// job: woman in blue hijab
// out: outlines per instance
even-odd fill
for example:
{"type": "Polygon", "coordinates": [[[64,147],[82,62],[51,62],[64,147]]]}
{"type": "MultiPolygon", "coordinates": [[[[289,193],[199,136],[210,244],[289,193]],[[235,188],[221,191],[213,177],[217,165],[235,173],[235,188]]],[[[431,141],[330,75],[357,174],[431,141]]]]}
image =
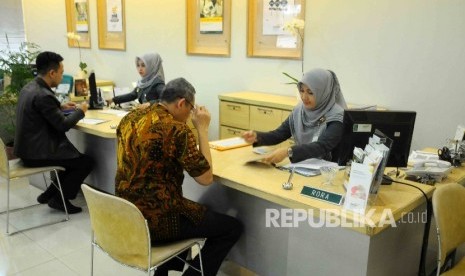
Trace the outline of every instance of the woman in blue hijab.
{"type": "Polygon", "coordinates": [[[251,130],[242,133],[242,137],[248,142],[256,146],[273,145],[278,144],[288,139],[292,136],[296,144],[288,148],[279,148],[264,157],[264,162],[274,163],[278,163],[287,157],[294,163],[310,158],[320,158],[331,160],[331,152],[339,143],[342,137],[343,129],[343,113],[347,106],[341,91],[337,77],[332,71],[317,68],[305,73],[301,80],[298,84],[298,88],[301,100],[294,108],[292,112],[286,120],[275,130],[268,132],[259,132],[251,130]]]}

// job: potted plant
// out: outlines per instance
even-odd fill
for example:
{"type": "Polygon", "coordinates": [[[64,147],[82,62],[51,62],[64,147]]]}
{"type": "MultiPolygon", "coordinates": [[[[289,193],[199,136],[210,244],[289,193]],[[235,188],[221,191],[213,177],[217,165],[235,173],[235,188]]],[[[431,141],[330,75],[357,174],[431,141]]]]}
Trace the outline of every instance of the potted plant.
{"type": "Polygon", "coordinates": [[[0,72],[3,76],[4,87],[3,91],[0,91],[0,119],[0,137],[6,145],[12,147],[14,142],[16,119],[16,107],[19,93],[23,86],[25,85],[34,78],[33,69],[33,64],[37,56],[40,52],[40,48],[36,43],[26,42],[21,44],[18,50],[12,50],[9,46],[5,49],[0,50],[0,72]]]}

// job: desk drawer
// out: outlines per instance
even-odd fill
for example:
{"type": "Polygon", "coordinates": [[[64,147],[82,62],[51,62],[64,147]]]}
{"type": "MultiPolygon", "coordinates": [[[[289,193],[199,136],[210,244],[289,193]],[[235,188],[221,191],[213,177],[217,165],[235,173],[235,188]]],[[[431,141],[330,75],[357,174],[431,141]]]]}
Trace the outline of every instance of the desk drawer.
{"type": "Polygon", "coordinates": [[[235,137],[239,137],[244,130],[242,129],[234,128],[225,126],[221,126],[220,129],[220,139],[223,139],[235,137]]]}
{"type": "Polygon", "coordinates": [[[284,122],[286,119],[287,121],[287,119],[291,113],[290,111],[284,110],[282,111],[281,122],[284,122]]]}
{"type": "Polygon", "coordinates": [[[282,110],[267,107],[257,106],[250,106],[250,127],[252,130],[263,131],[268,131],[276,129],[280,125],[282,121],[282,110]]]}
{"type": "Polygon", "coordinates": [[[249,105],[231,102],[224,101],[220,101],[220,125],[224,125],[244,129],[249,129],[249,105]]]}

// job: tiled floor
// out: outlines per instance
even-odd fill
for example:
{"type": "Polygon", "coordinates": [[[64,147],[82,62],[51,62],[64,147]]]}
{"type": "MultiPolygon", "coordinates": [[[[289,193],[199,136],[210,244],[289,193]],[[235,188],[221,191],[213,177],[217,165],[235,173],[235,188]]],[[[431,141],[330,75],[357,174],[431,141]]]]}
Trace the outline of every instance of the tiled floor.
{"type": "MultiPolygon", "coordinates": [[[[14,234],[9,236],[5,234],[6,228],[6,214],[0,215],[0,276],[8,275],[23,276],[56,276],[90,275],[90,256],[91,252],[90,239],[90,224],[88,210],[83,196],[80,194],[73,204],[83,207],[83,212],[71,216],[69,221],[14,234]]],[[[31,226],[36,222],[55,219],[59,218],[63,213],[51,209],[45,204],[39,207],[26,210],[20,213],[10,214],[10,232],[15,231],[17,227],[31,226]]],[[[133,270],[118,264],[99,250],[95,250],[94,269],[94,276],[115,275],[146,275],[142,272],[133,270]]],[[[40,190],[28,184],[27,180],[14,182],[11,194],[13,195],[10,200],[12,207],[35,203],[40,190]]],[[[249,276],[256,275],[231,262],[225,261],[218,275],[236,275],[249,276]]],[[[6,210],[6,183],[0,178],[0,210],[6,210]]],[[[173,273],[169,275],[182,275],[179,273],[173,273]]]]}

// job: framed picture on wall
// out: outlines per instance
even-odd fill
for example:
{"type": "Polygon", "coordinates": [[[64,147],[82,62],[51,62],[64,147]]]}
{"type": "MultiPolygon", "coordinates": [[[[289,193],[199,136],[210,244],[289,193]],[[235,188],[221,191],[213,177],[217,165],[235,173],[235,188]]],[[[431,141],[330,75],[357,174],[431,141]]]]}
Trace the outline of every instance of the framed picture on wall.
{"type": "Polygon", "coordinates": [[[120,50],[125,50],[126,44],[125,17],[125,0],[97,0],[98,33],[99,48],[103,49],[120,50]]]}
{"type": "Polygon", "coordinates": [[[230,57],[231,21],[231,0],[186,0],[186,4],[187,32],[186,36],[187,42],[187,54],[192,55],[209,55],[230,57]]]}
{"type": "Polygon", "coordinates": [[[285,1],[275,0],[248,0],[247,55],[250,57],[265,57],[295,59],[301,59],[304,39],[303,26],[305,18],[305,0],[289,0],[285,1]],[[290,32],[287,28],[293,29],[290,32]],[[295,22],[298,22],[297,26],[295,22]]]}
{"type": "Polygon", "coordinates": [[[91,48],[90,33],[89,6],[88,0],[65,0],[66,6],[67,30],[68,34],[68,46],[70,47],[91,48]]]}

